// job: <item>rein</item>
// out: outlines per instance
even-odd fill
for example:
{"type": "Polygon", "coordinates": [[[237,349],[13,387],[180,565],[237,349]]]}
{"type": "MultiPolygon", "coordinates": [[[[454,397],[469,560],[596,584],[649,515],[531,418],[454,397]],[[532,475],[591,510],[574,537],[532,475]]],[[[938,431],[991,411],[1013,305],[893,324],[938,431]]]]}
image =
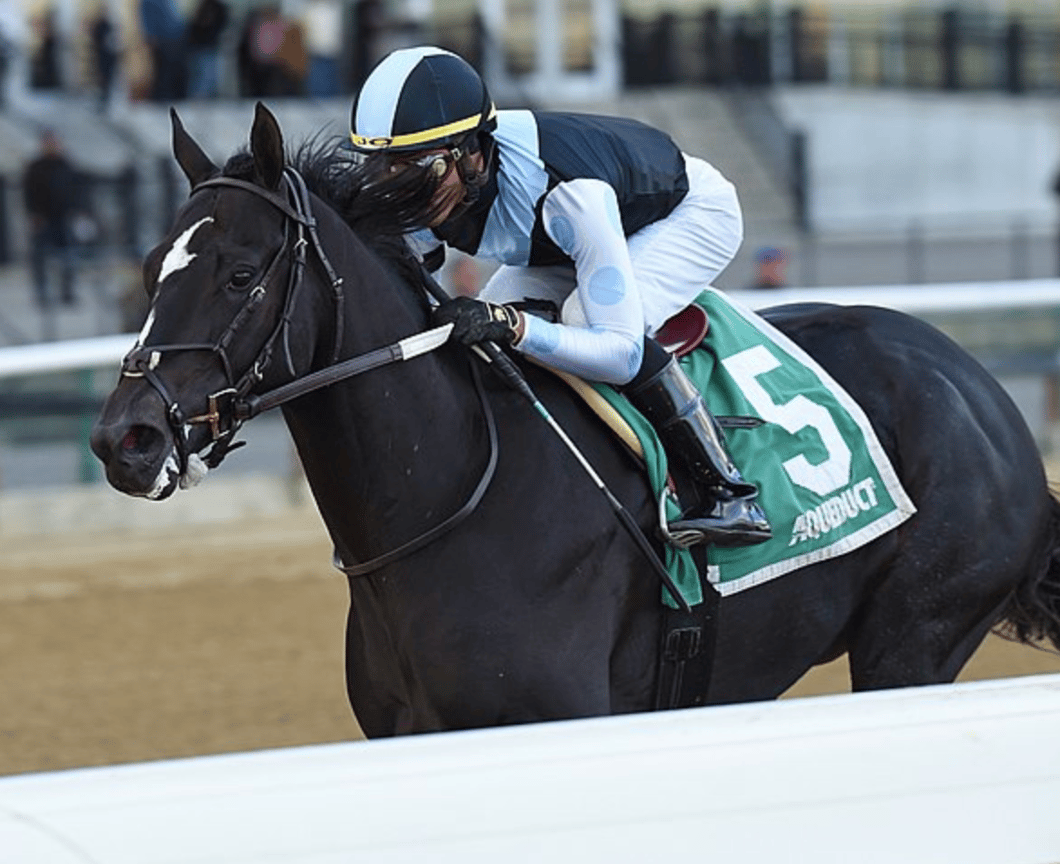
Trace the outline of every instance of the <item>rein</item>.
{"type": "MultiPolygon", "coordinates": [[[[430,351],[444,343],[452,326],[418,334],[391,345],[340,362],[345,302],[342,278],[337,276],[319,238],[307,188],[301,175],[288,166],[282,175],[286,198],[249,182],[230,177],[213,177],[194,186],[191,195],[205,188],[225,187],[242,189],[261,198],[285,215],[284,243],[275,253],[259,283],[254,287],[216,343],[191,343],[134,347],[122,361],[121,374],[126,377],[144,377],[161,396],[175,444],[182,479],[194,454],[189,453],[186,426],[209,423],[212,437],[210,452],[202,460],[209,469],[217,466],[230,451],[246,443],[233,441],[237,432],[248,419],[308,393],[371,370],[430,351]],[[305,274],[306,250],[310,244],[326,274],[335,300],[336,322],[331,364],[299,378],[290,348],[289,333],[294,307],[305,274]],[[208,396],[208,413],[188,417],[156,371],[164,353],[189,350],[210,351],[218,357],[230,386],[208,396]],[[282,316],[247,372],[236,381],[227,350],[234,336],[260,306],[284,254],[292,253],[292,264],[287,283],[282,316]],[[278,340],[282,340],[287,368],[295,379],[259,396],[249,391],[262,381],[278,340]]],[[[476,364],[470,362],[472,377],[486,422],[490,451],[487,463],[474,490],[462,506],[445,520],[391,551],[359,564],[344,565],[335,550],[334,565],[350,577],[364,576],[417,551],[452,530],[476,509],[495,475],[499,452],[496,422],[476,364]]]]}
{"type": "Polygon", "coordinates": [[[486,466],[475,489],[462,507],[445,520],[422,534],[393,550],[362,563],[351,565],[343,564],[336,549],[333,560],[334,565],[349,577],[358,577],[366,575],[386,565],[394,562],[422,548],[450,531],[474,511],[491,483],[498,461],[498,440],[495,419],[485,392],[478,367],[472,359],[470,366],[476,389],[486,421],[490,447],[490,455],[486,466]]]}

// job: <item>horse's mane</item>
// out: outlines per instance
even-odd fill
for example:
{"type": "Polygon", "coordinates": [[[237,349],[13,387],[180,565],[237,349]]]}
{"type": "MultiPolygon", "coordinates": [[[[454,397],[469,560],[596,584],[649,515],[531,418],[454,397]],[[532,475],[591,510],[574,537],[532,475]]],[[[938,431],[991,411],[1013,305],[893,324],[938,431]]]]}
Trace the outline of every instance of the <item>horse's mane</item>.
{"type": "MultiPolygon", "coordinates": [[[[404,235],[424,225],[429,192],[425,195],[424,177],[407,174],[380,183],[376,166],[357,162],[353,153],[340,145],[343,139],[319,134],[304,141],[286,154],[286,162],[303,177],[309,190],[331,207],[368,247],[393,267],[406,282],[418,284],[421,276],[418,265],[410,256],[404,235]]],[[[256,178],[253,158],[245,149],[231,156],[222,170],[223,175],[252,181],[256,178]]]]}

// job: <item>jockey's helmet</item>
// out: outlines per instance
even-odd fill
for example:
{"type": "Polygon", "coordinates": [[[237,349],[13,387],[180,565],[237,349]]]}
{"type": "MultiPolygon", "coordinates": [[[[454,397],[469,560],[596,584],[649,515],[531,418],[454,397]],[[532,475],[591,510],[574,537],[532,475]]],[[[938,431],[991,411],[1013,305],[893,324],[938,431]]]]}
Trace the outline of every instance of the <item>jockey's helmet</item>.
{"type": "Polygon", "coordinates": [[[367,156],[375,153],[406,154],[441,148],[456,149],[468,142],[477,150],[477,132],[491,132],[496,126],[496,110],[482,78],[469,63],[454,53],[432,46],[395,50],[385,57],[372,71],[355,99],[351,114],[351,139],[354,149],[367,156]]]}

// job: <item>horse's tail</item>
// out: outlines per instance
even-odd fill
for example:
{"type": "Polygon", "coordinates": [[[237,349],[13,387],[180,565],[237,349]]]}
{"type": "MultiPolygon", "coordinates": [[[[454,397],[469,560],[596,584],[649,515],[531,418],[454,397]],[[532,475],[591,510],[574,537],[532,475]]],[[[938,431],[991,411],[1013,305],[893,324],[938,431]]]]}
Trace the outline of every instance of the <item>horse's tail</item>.
{"type": "Polygon", "coordinates": [[[1030,573],[1013,595],[1006,612],[1001,634],[1025,643],[1034,643],[1048,639],[1060,652],[1060,503],[1055,494],[1050,494],[1047,548],[1045,559],[1035,572],[1030,573]]]}

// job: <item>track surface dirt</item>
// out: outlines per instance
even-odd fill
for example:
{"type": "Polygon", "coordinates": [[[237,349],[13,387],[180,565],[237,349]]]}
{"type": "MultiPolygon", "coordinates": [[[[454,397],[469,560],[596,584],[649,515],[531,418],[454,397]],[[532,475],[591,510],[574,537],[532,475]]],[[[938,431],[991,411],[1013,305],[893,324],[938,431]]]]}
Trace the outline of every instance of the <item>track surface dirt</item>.
{"type": "MultiPolygon", "coordinates": [[[[314,511],[300,508],[290,515],[160,531],[7,538],[0,549],[0,774],[6,774],[355,739],[362,736],[346,702],[342,657],[347,596],[344,578],[330,564],[331,549],[314,511]]],[[[961,676],[965,680],[1060,671],[1059,657],[990,638],[961,676]]],[[[793,696],[847,690],[844,660],[814,670],[790,691],[793,696]]]]}

